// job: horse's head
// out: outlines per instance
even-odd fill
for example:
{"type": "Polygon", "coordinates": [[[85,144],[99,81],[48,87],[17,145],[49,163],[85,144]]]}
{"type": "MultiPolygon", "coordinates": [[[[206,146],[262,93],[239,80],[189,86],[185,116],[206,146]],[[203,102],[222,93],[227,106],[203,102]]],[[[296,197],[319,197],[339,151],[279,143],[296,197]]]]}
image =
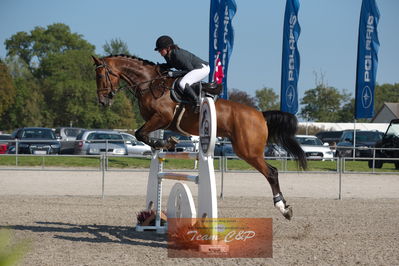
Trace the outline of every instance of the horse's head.
{"type": "Polygon", "coordinates": [[[105,106],[110,106],[113,101],[113,97],[116,93],[118,89],[118,85],[119,83],[120,77],[119,73],[115,70],[114,71],[112,67],[104,58],[100,59],[93,56],[92,57],[96,66],[96,72],[97,94],[99,103],[105,106]]]}

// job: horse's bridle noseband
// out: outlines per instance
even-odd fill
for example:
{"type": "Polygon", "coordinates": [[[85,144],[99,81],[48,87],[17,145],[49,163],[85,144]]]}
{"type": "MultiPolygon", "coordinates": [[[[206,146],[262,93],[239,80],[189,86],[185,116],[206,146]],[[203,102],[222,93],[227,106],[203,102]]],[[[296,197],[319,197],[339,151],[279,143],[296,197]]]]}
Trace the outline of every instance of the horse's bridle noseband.
{"type": "MultiPolygon", "coordinates": [[[[110,74],[115,76],[118,77],[118,75],[113,72],[103,60],[102,59],[102,64],[96,66],[96,69],[100,68],[104,68],[105,70],[105,75],[107,82],[107,84],[110,84],[110,87],[108,87],[102,88],[97,90],[100,92],[105,91],[109,92],[107,96],[108,98],[112,99],[115,95],[119,89],[118,87],[115,91],[113,88],[113,85],[110,78],[110,74]]],[[[100,78],[102,76],[101,74],[100,78]]]]}

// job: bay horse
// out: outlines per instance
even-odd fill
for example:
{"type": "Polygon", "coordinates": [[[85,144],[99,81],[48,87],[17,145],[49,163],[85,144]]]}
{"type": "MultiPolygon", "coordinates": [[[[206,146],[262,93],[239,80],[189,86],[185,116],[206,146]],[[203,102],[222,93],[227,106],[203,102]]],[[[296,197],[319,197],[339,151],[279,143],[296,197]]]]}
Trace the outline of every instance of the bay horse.
{"type": "MultiPolygon", "coordinates": [[[[114,95],[120,90],[119,85],[121,79],[128,84],[126,88],[137,98],[141,115],[146,122],[134,133],[137,139],[157,149],[168,147],[174,144],[171,139],[165,142],[150,139],[149,134],[153,131],[160,129],[168,129],[182,134],[199,135],[199,114],[187,106],[182,112],[176,113],[178,103],[172,100],[170,90],[175,79],[166,75],[167,71],[163,66],[135,56],[117,55],[113,55],[101,58],[93,57],[96,68],[97,95],[99,103],[105,106],[111,106],[114,95]]],[[[262,112],[248,106],[235,102],[219,98],[215,103],[217,115],[217,136],[229,138],[236,154],[265,176],[271,187],[275,207],[282,213],[285,218],[290,220],[293,214],[292,209],[286,202],[280,189],[277,169],[266,162],[264,158],[264,149],[269,139],[282,145],[292,157],[296,159],[300,168],[306,169],[307,163],[305,154],[295,139],[298,121],[294,115],[279,111],[268,111],[262,112]]]]}

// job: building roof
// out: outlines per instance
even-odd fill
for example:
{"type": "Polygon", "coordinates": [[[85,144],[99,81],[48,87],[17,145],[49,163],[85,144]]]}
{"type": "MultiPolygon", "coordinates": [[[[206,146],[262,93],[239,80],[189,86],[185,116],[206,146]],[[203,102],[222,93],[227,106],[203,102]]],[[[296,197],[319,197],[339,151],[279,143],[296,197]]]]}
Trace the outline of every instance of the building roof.
{"type": "Polygon", "coordinates": [[[379,116],[384,112],[382,111],[387,111],[395,118],[399,118],[399,103],[396,103],[384,102],[384,104],[381,108],[373,118],[371,122],[373,122],[379,118],[379,116]]]}
{"type": "Polygon", "coordinates": [[[399,103],[386,103],[388,102],[384,103],[384,105],[397,117],[395,118],[399,118],[399,103]]]}

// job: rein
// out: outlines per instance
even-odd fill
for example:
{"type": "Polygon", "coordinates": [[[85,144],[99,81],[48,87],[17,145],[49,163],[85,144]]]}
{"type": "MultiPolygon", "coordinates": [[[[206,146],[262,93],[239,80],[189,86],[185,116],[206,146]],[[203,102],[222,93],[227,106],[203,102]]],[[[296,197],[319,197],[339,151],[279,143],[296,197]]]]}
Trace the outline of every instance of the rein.
{"type": "Polygon", "coordinates": [[[157,97],[154,93],[153,87],[151,86],[155,80],[163,80],[167,77],[163,76],[161,76],[159,77],[131,85],[123,87],[118,88],[117,90],[123,90],[127,89],[133,95],[137,98],[138,98],[144,95],[145,93],[150,92],[155,99],[162,97],[162,96],[167,88],[167,87],[163,81],[160,85],[163,89],[161,95],[157,97]],[[143,89],[137,89],[139,86],[146,83],[150,83],[148,87],[143,89]]]}
{"type": "MultiPolygon", "coordinates": [[[[134,97],[138,98],[142,96],[149,91],[155,99],[162,97],[162,96],[167,88],[164,81],[167,77],[157,70],[159,76],[153,79],[147,80],[139,83],[135,83],[135,84],[122,87],[119,87],[114,90],[109,76],[110,74],[115,76],[119,76],[118,75],[114,73],[104,61],[101,65],[96,66],[96,69],[100,68],[104,68],[106,72],[106,77],[107,83],[111,84],[110,88],[104,88],[99,91],[106,90],[111,90],[109,93],[108,97],[112,98],[118,91],[123,90],[128,90],[134,97]],[[154,92],[151,85],[155,80],[163,80],[163,82],[159,85],[163,89],[160,96],[157,97],[154,92]],[[149,83],[149,87],[142,89],[137,89],[142,85],[147,83],[149,83]]],[[[133,83],[133,81],[132,81],[126,77],[124,79],[129,81],[133,83]]],[[[122,74],[122,76],[120,77],[126,76],[122,74]]]]}

